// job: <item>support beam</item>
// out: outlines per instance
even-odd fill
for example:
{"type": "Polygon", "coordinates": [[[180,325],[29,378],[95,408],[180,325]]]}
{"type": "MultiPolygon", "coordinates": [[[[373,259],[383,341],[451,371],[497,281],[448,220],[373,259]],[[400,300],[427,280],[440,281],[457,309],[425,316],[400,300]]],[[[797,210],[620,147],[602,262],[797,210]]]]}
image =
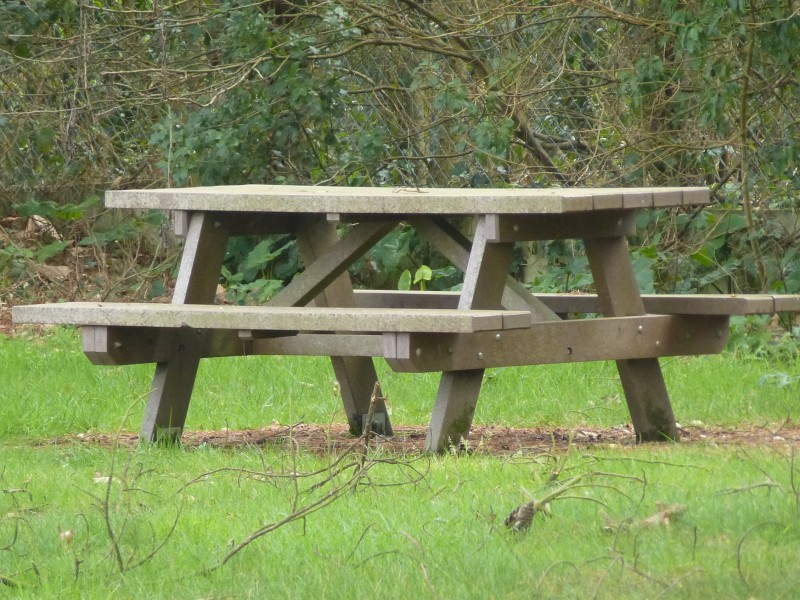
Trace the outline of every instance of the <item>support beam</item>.
{"type": "MultiPolygon", "coordinates": [[[[163,439],[178,440],[182,433],[199,364],[205,345],[205,333],[198,330],[186,331],[177,331],[170,341],[169,362],[158,363],[156,369],[147,403],[140,436],[143,440],[154,441],[163,439]]],[[[190,220],[172,304],[207,304],[213,302],[228,238],[228,230],[224,223],[207,214],[193,213],[190,220]]]]}
{"type": "MultiPolygon", "coordinates": [[[[334,224],[321,219],[308,221],[297,230],[297,239],[302,258],[307,266],[306,270],[274,299],[276,305],[289,306],[303,305],[313,299],[317,307],[333,306],[355,307],[352,284],[347,269],[354,259],[364,253],[395,226],[395,222],[382,222],[366,223],[355,226],[342,240],[338,238],[334,224]]],[[[372,359],[367,357],[339,356],[332,355],[331,359],[351,433],[360,436],[364,423],[364,415],[368,414],[373,390],[378,378],[372,359]]],[[[382,423],[380,434],[390,435],[392,430],[385,403],[380,397],[375,407],[376,423],[382,423]]]]}
{"type": "Polygon", "coordinates": [[[298,226],[297,233],[298,244],[306,266],[305,270],[269,302],[269,306],[303,306],[316,298],[323,302],[320,306],[337,306],[350,307],[355,305],[352,299],[352,289],[347,272],[349,266],[396,226],[395,221],[385,221],[357,224],[340,240],[336,234],[335,225],[324,220],[306,219],[307,224],[298,226]],[[335,290],[343,290],[349,288],[349,294],[342,291],[343,303],[324,304],[324,297],[335,290]],[[347,284],[342,283],[346,278],[347,284]]]}
{"type": "Polygon", "coordinates": [[[383,335],[383,354],[392,369],[399,372],[432,372],[546,364],[569,363],[603,360],[652,358],[667,356],[713,354],[722,351],[729,337],[728,316],[643,315],[639,316],[538,323],[527,329],[466,334],[388,333],[383,335]]]}
{"type": "MultiPolygon", "coordinates": [[[[663,376],[657,358],[617,360],[616,363],[638,441],[650,441],[679,440],[679,434],[663,376]]],[[[606,317],[643,315],[645,311],[633,270],[627,240],[623,237],[585,239],[585,245],[596,287],[600,312],[606,317]]]]}
{"type": "MultiPolygon", "coordinates": [[[[411,219],[410,224],[457,268],[466,272],[472,244],[458,229],[444,219],[420,218],[411,219]]],[[[561,320],[558,316],[528,291],[524,285],[509,276],[506,270],[504,286],[501,299],[501,306],[509,310],[531,310],[533,322],[554,321],[561,320]]],[[[487,234],[491,233],[493,224],[486,223],[487,234]]]]}
{"type": "Polygon", "coordinates": [[[604,210],[586,213],[561,214],[517,215],[489,215],[490,229],[489,234],[491,241],[504,242],[571,239],[584,239],[601,236],[605,237],[630,235],[635,232],[635,210],[604,210]]]}
{"type": "MultiPolygon", "coordinates": [[[[459,447],[468,436],[481,386],[484,370],[479,368],[473,370],[444,372],[441,378],[425,443],[426,451],[441,452],[452,446],[459,447]]],[[[513,244],[492,244],[487,240],[488,224],[486,217],[481,217],[478,222],[465,274],[465,279],[458,305],[458,309],[499,308],[513,252],[513,244]]]]}

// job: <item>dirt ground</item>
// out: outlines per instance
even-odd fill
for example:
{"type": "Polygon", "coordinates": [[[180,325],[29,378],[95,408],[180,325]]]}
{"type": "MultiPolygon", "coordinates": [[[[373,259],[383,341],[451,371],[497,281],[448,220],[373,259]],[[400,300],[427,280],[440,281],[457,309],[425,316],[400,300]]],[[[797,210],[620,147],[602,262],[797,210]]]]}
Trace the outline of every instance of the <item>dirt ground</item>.
{"type": "MultiPolygon", "coordinates": [[[[513,428],[497,426],[474,426],[469,438],[468,451],[491,455],[538,454],[554,450],[563,451],[570,447],[588,449],[599,445],[607,447],[635,447],[635,437],[631,428],[513,428]]],[[[184,447],[194,448],[204,445],[225,448],[266,447],[287,447],[292,438],[302,451],[321,455],[340,452],[355,442],[356,438],[349,435],[346,425],[340,424],[326,425],[299,424],[291,426],[275,425],[260,429],[205,431],[185,431],[182,440],[184,447]]],[[[681,429],[681,443],[712,445],[753,445],[787,447],[800,443],[800,425],[786,424],[779,428],[752,427],[733,429],[694,427],[681,429]]],[[[420,453],[424,446],[426,426],[396,426],[392,437],[376,436],[374,445],[393,453],[420,453]]],[[[46,440],[43,444],[60,444],[77,443],[110,447],[117,441],[123,447],[134,447],[139,441],[136,433],[126,432],[120,434],[96,433],[77,434],[46,440]]]]}

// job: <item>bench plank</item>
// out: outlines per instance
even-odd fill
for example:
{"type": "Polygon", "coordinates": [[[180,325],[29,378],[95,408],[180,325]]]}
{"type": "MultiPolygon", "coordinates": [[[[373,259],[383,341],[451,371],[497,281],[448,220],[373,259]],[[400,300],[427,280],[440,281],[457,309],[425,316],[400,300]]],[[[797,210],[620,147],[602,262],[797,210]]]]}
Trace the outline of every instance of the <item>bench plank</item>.
{"type": "Polygon", "coordinates": [[[58,324],[84,326],[216,329],[264,331],[316,331],[469,333],[479,331],[511,329],[529,327],[531,323],[530,313],[523,311],[426,309],[417,310],[352,308],[195,305],[78,302],[19,306],[13,308],[13,318],[16,323],[58,324]]]}
{"type": "MultiPolygon", "coordinates": [[[[786,301],[775,301],[780,297],[766,294],[748,295],[699,294],[678,294],[650,295],[644,294],[642,298],[646,312],[653,314],[682,314],[739,316],[776,313],[779,305],[786,311],[792,297],[786,297],[786,301]]],[[[538,297],[557,313],[598,313],[597,296],[593,294],[537,294],[538,297]]]]}
{"type": "MultiPolygon", "coordinates": [[[[800,312],[800,295],[768,295],[764,294],[742,295],[698,294],[643,294],[642,298],[647,314],[683,314],[740,316],[786,312],[800,312]]],[[[402,308],[454,308],[458,302],[458,292],[356,290],[357,306],[375,308],[387,307],[402,308]]],[[[596,294],[537,294],[536,297],[552,310],[558,314],[577,313],[598,313],[598,299],[596,294]]]]}

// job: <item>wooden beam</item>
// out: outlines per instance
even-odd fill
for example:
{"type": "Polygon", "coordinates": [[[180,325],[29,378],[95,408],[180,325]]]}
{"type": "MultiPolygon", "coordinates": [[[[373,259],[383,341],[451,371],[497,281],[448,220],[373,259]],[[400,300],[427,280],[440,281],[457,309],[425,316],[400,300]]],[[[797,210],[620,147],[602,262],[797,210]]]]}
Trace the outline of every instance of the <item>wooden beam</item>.
{"type": "Polygon", "coordinates": [[[636,229],[635,221],[636,213],[632,210],[605,210],[592,212],[536,215],[489,215],[489,234],[491,241],[502,242],[571,239],[583,239],[601,236],[625,236],[634,234],[636,229]]]}
{"type": "MultiPolygon", "coordinates": [[[[425,442],[426,451],[442,452],[450,445],[461,446],[463,440],[467,439],[479,395],[483,374],[483,365],[470,370],[459,370],[437,369],[443,371],[440,381],[425,442]]],[[[484,216],[478,221],[465,272],[464,282],[459,299],[458,310],[466,312],[477,309],[495,309],[501,307],[509,265],[513,252],[513,243],[492,243],[488,238],[489,222],[484,216]]]]}
{"type": "MultiPolygon", "coordinates": [[[[370,334],[301,334],[285,337],[249,340],[242,340],[235,331],[216,330],[205,332],[202,358],[208,358],[259,355],[292,355],[315,356],[378,357],[383,354],[383,343],[380,335],[370,334]]],[[[170,357],[175,330],[126,327],[83,327],[83,350],[92,363],[98,365],[125,365],[166,362],[170,357]]]]}
{"type": "Polygon", "coordinates": [[[581,362],[600,360],[652,359],[656,357],[720,353],[729,338],[728,316],[692,316],[646,315],[642,316],[535,323],[530,329],[455,335],[416,333],[383,334],[383,353],[392,369],[403,372],[457,371],[482,368],[581,362]]]}
{"type": "MultiPolygon", "coordinates": [[[[345,272],[350,265],[396,226],[395,220],[359,224],[350,229],[341,239],[326,245],[326,252],[320,252],[307,258],[305,270],[293,279],[294,280],[270,301],[270,306],[301,306],[307,304],[322,292],[341,275],[345,272]]],[[[297,228],[301,236],[303,231],[316,226],[312,222],[301,228],[297,228]]],[[[332,224],[323,221],[319,226],[333,228],[332,224]]]]}
{"type": "MultiPolygon", "coordinates": [[[[169,360],[157,363],[140,432],[141,439],[149,441],[164,439],[177,440],[182,434],[202,351],[205,346],[204,331],[179,331],[169,339],[169,360]]],[[[216,291],[229,233],[224,224],[204,214],[193,213],[189,221],[185,244],[171,305],[200,304],[212,302],[216,291]]]]}

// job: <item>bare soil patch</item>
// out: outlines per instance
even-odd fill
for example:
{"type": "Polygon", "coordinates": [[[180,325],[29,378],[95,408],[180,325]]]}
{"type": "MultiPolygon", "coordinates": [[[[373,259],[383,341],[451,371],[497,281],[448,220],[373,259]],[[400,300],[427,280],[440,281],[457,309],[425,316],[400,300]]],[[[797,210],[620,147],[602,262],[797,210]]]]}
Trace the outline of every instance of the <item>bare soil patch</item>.
{"type": "MultiPolygon", "coordinates": [[[[520,453],[533,454],[555,450],[563,451],[570,447],[588,448],[600,445],[608,447],[635,447],[636,441],[632,428],[514,428],[498,426],[474,426],[469,437],[468,450],[477,453],[502,456],[520,453]]],[[[302,451],[322,455],[338,452],[350,446],[356,440],[349,433],[346,425],[340,424],[324,425],[298,424],[291,426],[274,425],[260,429],[201,431],[185,431],[182,440],[183,447],[194,448],[204,445],[223,448],[266,447],[287,447],[293,439],[302,451]]],[[[774,428],[753,426],[733,429],[694,427],[681,429],[682,443],[712,445],[754,445],[786,447],[800,443],[800,425],[785,424],[774,428]]],[[[374,443],[377,447],[395,453],[419,453],[424,449],[426,426],[396,426],[392,437],[376,436],[374,443]]],[[[116,443],[123,447],[132,448],[138,444],[138,435],[129,431],[120,434],[98,433],[84,433],[60,437],[44,441],[44,445],[76,443],[111,447],[116,443]]]]}

